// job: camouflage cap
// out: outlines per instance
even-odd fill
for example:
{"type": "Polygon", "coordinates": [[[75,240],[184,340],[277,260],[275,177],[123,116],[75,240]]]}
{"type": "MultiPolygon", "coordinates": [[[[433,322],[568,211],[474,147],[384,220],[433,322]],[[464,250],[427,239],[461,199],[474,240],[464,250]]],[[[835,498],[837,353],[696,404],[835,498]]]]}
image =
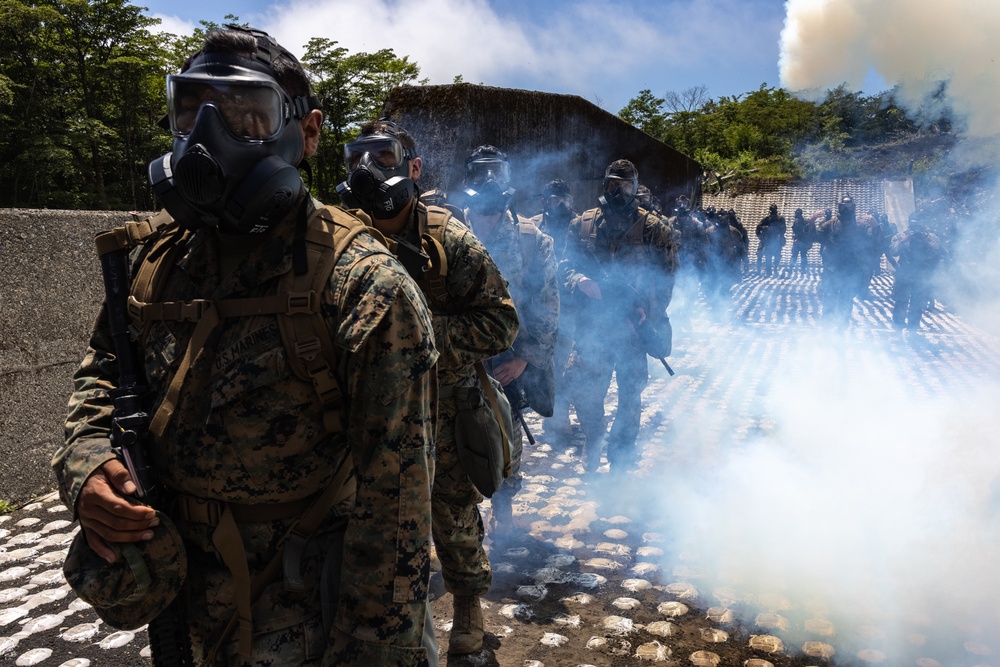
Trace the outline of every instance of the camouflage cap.
{"type": "Polygon", "coordinates": [[[160,614],[174,599],[180,591],[186,577],[187,561],[182,539],[173,523],[162,512],[156,512],[161,522],[154,530],[154,539],[143,542],[112,544],[117,557],[115,563],[110,564],[94,552],[87,543],[83,529],[76,535],[69,549],[63,568],[66,580],[81,599],[92,605],[100,618],[115,628],[130,630],[143,626],[160,614]]]}

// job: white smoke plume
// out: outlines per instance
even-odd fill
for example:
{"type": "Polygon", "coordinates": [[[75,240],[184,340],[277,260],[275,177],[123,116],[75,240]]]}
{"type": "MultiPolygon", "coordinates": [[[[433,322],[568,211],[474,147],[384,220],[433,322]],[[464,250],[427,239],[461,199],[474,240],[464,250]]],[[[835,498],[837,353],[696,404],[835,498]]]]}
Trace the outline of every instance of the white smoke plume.
{"type": "Polygon", "coordinates": [[[966,133],[972,137],[995,137],[1000,134],[1000,54],[1000,3],[977,0],[954,0],[945,4],[934,0],[788,0],[785,26],[781,36],[780,77],[784,87],[796,91],[828,89],[846,82],[852,90],[859,90],[870,72],[876,73],[890,85],[899,84],[900,101],[912,110],[926,103],[942,81],[948,81],[947,100],[955,113],[966,122],[966,133]]]}

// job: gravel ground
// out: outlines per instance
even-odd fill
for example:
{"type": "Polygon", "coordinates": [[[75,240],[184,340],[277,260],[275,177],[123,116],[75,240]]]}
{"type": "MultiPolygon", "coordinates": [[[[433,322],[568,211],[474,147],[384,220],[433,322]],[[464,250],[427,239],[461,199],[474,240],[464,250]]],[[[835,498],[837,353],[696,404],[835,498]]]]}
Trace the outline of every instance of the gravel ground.
{"type": "MultiPolygon", "coordinates": [[[[570,443],[554,443],[542,420],[529,413],[528,422],[539,443],[524,454],[524,486],[514,502],[515,536],[501,543],[486,538],[495,574],[493,588],[483,599],[488,642],[478,655],[450,659],[442,652],[441,664],[526,666],[633,665],[656,660],[678,665],[766,667],[832,664],[1000,666],[1000,627],[995,608],[996,514],[989,514],[991,484],[998,469],[992,445],[993,413],[989,391],[1000,367],[999,342],[937,303],[920,333],[896,332],[889,325],[890,275],[878,275],[869,294],[857,301],[852,327],[835,335],[820,327],[817,272],[773,278],[750,276],[735,290],[730,309],[714,313],[699,302],[684,313],[682,294],[672,309],[675,330],[673,378],[651,360],[640,439],[643,457],[638,472],[623,478],[604,467],[587,476],[581,467],[579,432],[570,443]],[[938,423],[945,423],[964,449],[935,450],[938,423]],[[925,418],[908,427],[899,419],[915,410],[925,418]],[[888,512],[898,497],[908,499],[904,511],[888,512]]],[[[149,664],[146,632],[122,633],[106,626],[70,592],[61,575],[61,561],[76,526],[55,497],[49,495],[0,519],[0,664],[72,667],[149,664]]],[[[435,572],[432,605],[440,646],[447,648],[452,598],[435,572]]]]}

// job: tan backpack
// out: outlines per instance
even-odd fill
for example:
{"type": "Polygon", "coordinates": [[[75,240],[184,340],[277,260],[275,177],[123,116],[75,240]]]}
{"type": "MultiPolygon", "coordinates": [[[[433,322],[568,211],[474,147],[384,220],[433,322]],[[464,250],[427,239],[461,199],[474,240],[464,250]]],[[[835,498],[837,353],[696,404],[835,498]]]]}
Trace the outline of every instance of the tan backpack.
{"type": "Polygon", "coordinates": [[[165,320],[197,322],[188,347],[163,401],[151,421],[150,432],[162,436],[173,412],[181,387],[195,354],[222,319],[267,314],[277,315],[281,335],[293,373],[299,378],[313,384],[323,406],[325,427],[330,433],[343,430],[343,394],[335,376],[337,365],[337,351],[321,311],[321,295],[340,256],[353,239],[361,233],[378,233],[356,217],[336,207],[326,206],[315,210],[308,220],[304,239],[309,270],[302,276],[291,270],[280,279],[277,294],[253,298],[167,302],[159,301],[169,270],[191,232],[181,227],[164,211],[143,221],[131,222],[98,236],[98,254],[144,245],[145,249],[135,269],[129,300],[129,314],[141,341],[145,339],[153,322],[165,320]]]}

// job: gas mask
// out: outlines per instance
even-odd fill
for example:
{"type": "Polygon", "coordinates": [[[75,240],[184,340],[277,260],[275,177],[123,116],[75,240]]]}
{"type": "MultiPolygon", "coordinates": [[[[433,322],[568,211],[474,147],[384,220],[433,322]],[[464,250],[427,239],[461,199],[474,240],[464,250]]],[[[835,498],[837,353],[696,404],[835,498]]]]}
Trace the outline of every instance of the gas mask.
{"type": "Polygon", "coordinates": [[[605,193],[599,197],[599,202],[603,208],[620,217],[628,217],[638,210],[639,204],[636,194],[638,185],[636,178],[627,179],[607,174],[604,180],[605,193]]]}
{"type": "Polygon", "coordinates": [[[573,217],[573,212],[571,204],[572,200],[572,196],[549,195],[545,201],[545,212],[554,220],[560,222],[567,222],[573,217]]]}
{"type": "Polygon", "coordinates": [[[487,156],[482,158],[471,161],[466,164],[465,193],[469,198],[469,206],[477,214],[483,216],[493,216],[506,210],[515,191],[509,187],[510,175],[510,166],[506,160],[495,156],[487,156]]]}
{"type": "Polygon", "coordinates": [[[848,196],[844,196],[838,204],[838,218],[843,219],[854,219],[856,211],[855,204],[852,198],[848,196]]]}
{"type": "Polygon", "coordinates": [[[168,119],[174,136],[173,151],[149,164],[149,178],[157,197],[171,215],[186,227],[215,226],[226,233],[245,234],[264,233],[290,213],[304,188],[297,165],[303,155],[303,135],[299,121],[318,105],[314,98],[302,96],[292,99],[274,79],[269,62],[227,53],[209,53],[196,56],[184,74],[167,76],[168,119]]]}
{"type": "Polygon", "coordinates": [[[410,160],[414,157],[409,150],[404,148],[399,140],[390,134],[380,132],[361,137],[345,146],[345,160],[349,174],[348,179],[337,186],[337,193],[348,207],[361,209],[380,220],[390,219],[399,214],[417,193],[416,185],[409,177],[410,160]]]}

